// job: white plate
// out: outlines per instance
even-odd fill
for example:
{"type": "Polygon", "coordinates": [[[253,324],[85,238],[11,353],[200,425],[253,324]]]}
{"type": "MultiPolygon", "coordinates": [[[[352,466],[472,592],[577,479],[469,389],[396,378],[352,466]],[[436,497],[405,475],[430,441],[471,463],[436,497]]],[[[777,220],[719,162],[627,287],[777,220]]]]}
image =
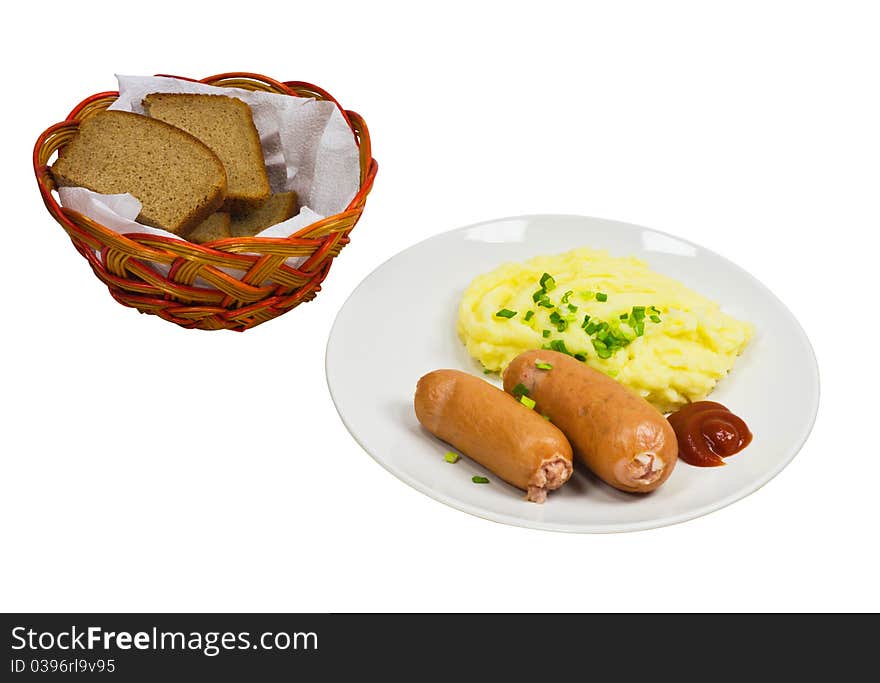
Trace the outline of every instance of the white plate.
{"type": "Polygon", "coordinates": [[[818,407],[819,381],[815,357],[806,335],[790,312],[768,289],[742,269],[711,251],[664,233],[620,222],[577,216],[545,215],[500,219],[440,234],[401,252],[375,270],[354,291],[339,313],[329,337],[326,360],[329,389],[343,422],[360,445],[387,470],[417,490],[460,510],[498,522],[540,529],[573,532],[621,532],[658,527],[688,520],[721,508],[753,492],[782,470],[797,453],[811,430],[818,407]],[[719,468],[696,468],[680,462],[670,479],[658,490],[643,497],[617,492],[577,466],[573,478],[542,505],[526,502],[521,493],[465,457],[452,466],[442,458],[449,447],[421,428],[414,414],[412,401],[416,382],[424,374],[437,368],[459,368],[482,376],[479,364],[470,358],[457,336],[455,323],[461,294],[473,278],[505,262],[525,260],[536,255],[560,253],[581,246],[605,249],[617,256],[636,255],[656,270],[719,302],[728,313],[754,323],[757,334],[710,398],[725,404],[745,418],[755,438],[749,447],[719,468]],[[489,476],[490,485],[471,483],[472,475],[489,476]]]}

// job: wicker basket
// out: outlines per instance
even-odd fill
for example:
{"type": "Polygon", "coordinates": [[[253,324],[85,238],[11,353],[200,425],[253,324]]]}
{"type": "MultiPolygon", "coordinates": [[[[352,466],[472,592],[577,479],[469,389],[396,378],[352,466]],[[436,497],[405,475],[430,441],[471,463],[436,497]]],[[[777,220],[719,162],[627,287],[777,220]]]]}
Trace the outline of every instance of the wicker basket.
{"type": "MultiPolygon", "coordinates": [[[[245,330],[272,319],[315,297],[335,257],[349,240],[349,234],[361,216],[378,167],[371,155],[370,140],[366,124],[358,114],[340,109],[353,131],[359,147],[361,188],[343,212],[326,218],[285,238],[235,238],[219,240],[202,246],[180,240],[146,234],[121,235],[72,210],[61,207],[52,192],[56,188],[48,164],[49,159],[75,135],[80,121],[108,107],[118,96],[118,92],[104,92],[89,97],[75,107],[66,120],[50,127],[39,136],[34,149],[34,170],[45,205],[118,302],[188,328],[245,330]],[[167,277],[148,265],[151,261],[169,266],[167,277]],[[306,258],[297,269],[284,263],[290,257],[306,258]],[[239,279],[228,274],[223,268],[244,271],[239,279]],[[196,277],[214,286],[198,286],[196,277]]],[[[326,100],[336,101],[320,88],[303,82],[279,82],[264,76],[247,73],[228,73],[201,79],[202,83],[326,100]]]]}

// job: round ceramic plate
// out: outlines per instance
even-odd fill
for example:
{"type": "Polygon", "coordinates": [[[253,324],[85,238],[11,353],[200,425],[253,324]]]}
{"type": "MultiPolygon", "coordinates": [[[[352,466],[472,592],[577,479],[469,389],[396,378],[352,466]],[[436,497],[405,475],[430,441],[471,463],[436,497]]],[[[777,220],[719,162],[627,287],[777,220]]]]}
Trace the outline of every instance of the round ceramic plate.
{"type": "Polygon", "coordinates": [[[540,529],[574,532],[614,532],[638,530],[677,523],[715,511],[753,492],[779,473],[800,449],[812,427],[818,406],[819,384],[817,364],[807,337],[791,313],[768,289],[742,269],[711,251],[664,233],[624,223],[577,216],[540,215],[496,220],[440,234],[401,252],[375,270],[354,291],[339,313],[329,337],[326,360],[329,389],[343,422],[360,445],[392,474],[416,489],[459,510],[499,522],[540,529]],[[646,261],[655,271],[672,277],[721,304],[726,313],[753,323],[757,334],[709,398],[727,405],[745,417],[755,437],[748,449],[717,468],[696,468],[680,462],[667,483],[649,495],[631,495],[614,490],[577,465],[572,479],[542,505],[526,502],[524,494],[465,457],[452,466],[442,458],[450,448],[420,427],[413,412],[413,395],[418,378],[437,368],[458,368],[483,377],[479,364],[469,357],[456,332],[457,309],[464,290],[474,277],[506,262],[523,261],[537,255],[559,253],[581,246],[604,249],[617,256],[633,255],[646,261]],[[472,484],[472,475],[488,476],[490,485],[472,484]],[[779,400],[778,387],[785,387],[785,400],[779,400]]]}

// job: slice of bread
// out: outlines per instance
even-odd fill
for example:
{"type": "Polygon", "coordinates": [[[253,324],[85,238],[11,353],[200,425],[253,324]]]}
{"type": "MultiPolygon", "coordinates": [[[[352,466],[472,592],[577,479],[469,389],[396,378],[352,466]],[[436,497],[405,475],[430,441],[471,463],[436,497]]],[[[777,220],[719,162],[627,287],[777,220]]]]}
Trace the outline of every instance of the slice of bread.
{"type": "Polygon", "coordinates": [[[142,103],[148,115],[182,129],[197,137],[216,153],[226,168],[228,181],[227,208],[241,210],[257,205],[269,197],[270,188],[258,133],[254,124],[250,107],[239,99],[222,95],[153,93],[146,96],[142,103]]]}
{"type": "Polygon", "coordinates": [[[81,122],[76,136],[60,150],[58,159],[52,167],[52,173],[58,186],[79,186],[104,194],[130,193],[143,203],[137,221],[182,236],[224,204],[227,184],[224,167],[218,158],[207,146],[191,135],[166,123],[133,113],[118,111],[104,111],[89,117],[81,122]]]}
{"type": "Polygon", "coordinates": [[[197,244],[201,244],[212,241],[231,237],[230,228],[230,215],[225,212],[216,212],[210,216],[198,225],[188,234],[187,239],[197,244]]]}
{"type": "Polygon", "coordinates": [[[272,195],[258,207],[246,213],[233,215],[230,228],[231,234],[236,237],[253,236],[270,226],[281,222],[295,215],[297,208],[297,197],[295,192],[285,192],[272,195]]]}

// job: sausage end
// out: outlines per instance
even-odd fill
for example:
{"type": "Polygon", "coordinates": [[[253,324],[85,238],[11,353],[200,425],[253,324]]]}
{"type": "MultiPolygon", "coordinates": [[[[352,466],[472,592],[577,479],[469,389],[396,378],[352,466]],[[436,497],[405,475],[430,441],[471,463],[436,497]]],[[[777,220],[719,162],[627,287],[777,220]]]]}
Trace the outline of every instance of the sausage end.
{"type": "Polygon", "coordinates": [[[567,459],[560,454],[544,461],[529,481],[527,491],[527,500],[538,503],[543,503],[546,499],[548,492],[559,488],[570,478],[573,471],[571,460],[567,459]]]}
{"type": "Polygon", "coordinates": [[[622,460],[616,464],[615,473],[622,487],[632,492],[648,492],[653,490],[663,483],[669,474],[667,464],[662,457],[651,451],[646,451],[638,454],[628,461],[622,460]]]}

